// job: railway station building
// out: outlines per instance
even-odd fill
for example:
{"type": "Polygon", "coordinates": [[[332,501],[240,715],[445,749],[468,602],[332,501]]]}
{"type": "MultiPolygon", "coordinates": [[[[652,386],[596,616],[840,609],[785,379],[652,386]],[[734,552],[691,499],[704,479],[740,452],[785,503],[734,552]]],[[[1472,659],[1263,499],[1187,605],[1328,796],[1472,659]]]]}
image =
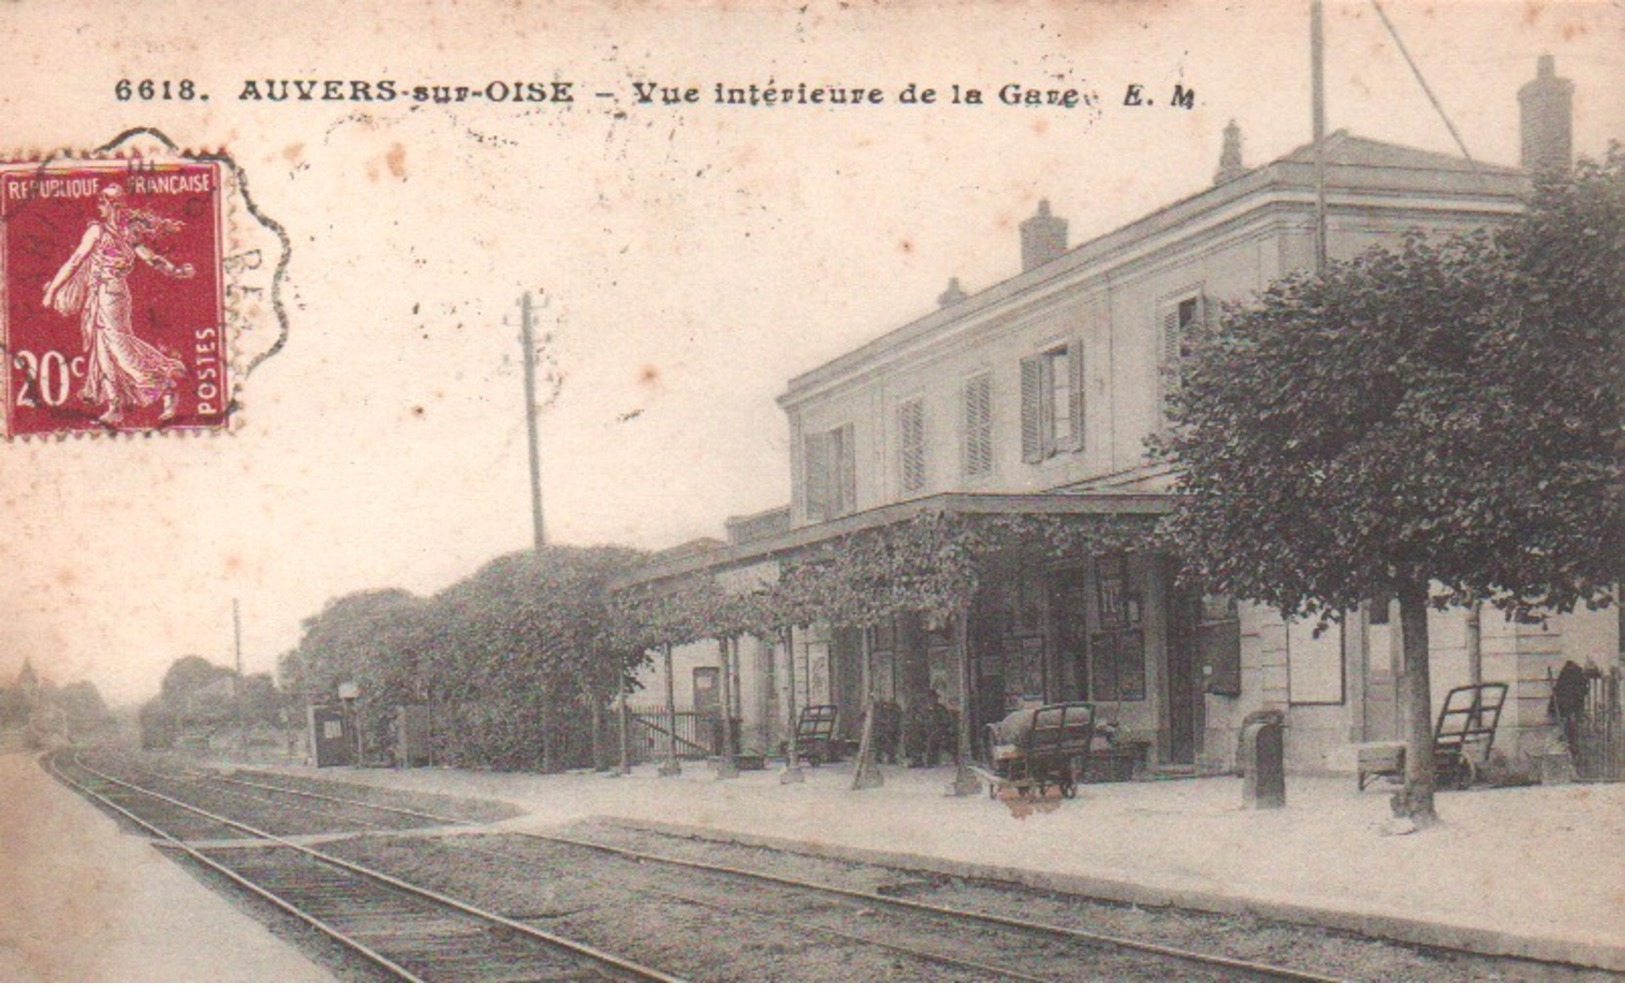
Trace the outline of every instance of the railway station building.
{"type": "MultiPolygon", "coordinates": [[[[1400,737],[1398,606],[1375,599],[1324,631],[1248,602],[1204,594],[1176,585],[1177,560],[1137,545],[1136,536],[1172,507],[1173,467],[1146,459],[1144,440],[1163,426],[1163,399],[1188,329],[1290,272],[1313,266],[1316,199],[1312,145],[1252,168],[1242,162],[1240,131],[1227,126],[1213,183],[1125,226],[1073,246],[1060,210],[1043,201],[1020,228],[1020,272],[974,293],[951,280],[934,310],[791,380],[778,402],[788,420],[792,500],[786,507],[727,521],[727,537],[658,555],[634,582],[649,594],[697,572],[741,588],[761,585],[856,533],[896,528],[924,516],[1039,520],[1120,535],[1086,542],[1071,555],[1051,544],[1007,546],[955,621],[900,613],[864,629],[816,619],[775,640],[739,638],[730,690],[746,747],[771,752],[784,737],[794,708],[829,702],[841,709],[841,732],[855,738],[869,697],[917,705],[933,690],[972,725],[971,736],[1021,704],[1084,699],[1145,753],[1145,768],[1170,774],[1232,768],[1239,729],[1248,713],[1274,709],[1285,719],[1288,769],[1302,773],[1353,772],[1355,745],[1400,737]]],[[[1416,231],[1441,237],[1501,223],[1520,212],[1530,170],[1570,162],[1569,85],[1545,57],[1522,94],[1524,161],[1512,169],[1335,132],[1324,140],[1328,254],[1343,260],[1416,231]]],[[[1543,750],[1552,735],[1549,677],[1567,660],[1617,668],[1621,644],[1617,611],[1584,611],[1515,624],[1489,609],[1434,612],[1430,626],[1435,704],[1451,686],[1499,680],[1512,686],[1495,745],[1514,759],[1543,750]]],[[[678,707],[698,703],[719,672],[717,641],[677,647],[672,664],[678,707]]],[[[659,666],[645,687],[660,696],[659,666]]]]}

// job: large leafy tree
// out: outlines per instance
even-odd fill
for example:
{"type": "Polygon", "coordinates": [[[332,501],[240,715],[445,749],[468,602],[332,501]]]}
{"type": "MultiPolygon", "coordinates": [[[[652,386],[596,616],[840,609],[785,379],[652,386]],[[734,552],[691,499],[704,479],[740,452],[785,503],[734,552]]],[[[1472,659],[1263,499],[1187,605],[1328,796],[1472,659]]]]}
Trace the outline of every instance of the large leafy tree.
{"type": "Polygon", "coordinates": [[[1288,614],[1335,616],[1391,592],[1400,604],[1405,666],[1407,778],[1395,809],[1424,825],[1434,818],[1427,608],[1483,599],[1518,615],[1602,601],[1617,578],[1625,533],[1621,466],[1625,223],[1621,157],[1616,147],[1604,165],[1585,164],[1571,177],[1537,186],[1526,215],[1503,230],[1437,242],[1414,236],[1397,249],[1378,249],[1319,273],[1289,275],[1197,336],[1170,404],[1171,429],[1151,443],[1153,453],[1177,460],[1183,504],[1167,528],[1194,578],[1209,587],[1272,604],[1288,614]]]}
{"type": "Polygon", "coordinates": [[[566,761],[583,761],[582,750],[594,747],[598,732],[582,730],[643,657],[642,651],[617,638],[609,584],[642,557],[636,550],[613,546],[573,547],[548,546],[539,558],[532,552],[517,552],[497,559],[430,601],[435,635],[432,669],[436,689],[470,717],[477,712],[482,719],[461,724],[466,757],[503,767],[538,767],[552,771],[566,761]]]}

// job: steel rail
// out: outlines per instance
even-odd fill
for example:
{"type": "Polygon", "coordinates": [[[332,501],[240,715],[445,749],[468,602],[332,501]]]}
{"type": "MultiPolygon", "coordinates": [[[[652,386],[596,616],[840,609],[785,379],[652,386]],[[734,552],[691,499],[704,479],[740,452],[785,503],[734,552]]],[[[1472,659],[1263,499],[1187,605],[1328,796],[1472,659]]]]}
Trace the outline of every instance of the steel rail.
{"type": "Polygon", "coordinates": [[[573,846],[639,860],[714,872],[855,899],[882,906],[930,912],[944,917],[1015,928],[1060,938],[1164,956],[1185,961],[1288,982],[1335,983],[1338,979],[1320,974],[1262,963],[1194,951],[1171,946],[977,911],[921,902],[725,865],[691,861],[574,838],[509,830],[506,835],[573,846]]]}
{"type": "Polygon", "coordinates": [[[801,920],[753,907],[716,901],[659,888],[645,888],[648,893],[718,911],[751,915],[802,931],[807,931],[880,948],[934,963],[962,968],[993,976],[1006,981],[1045,983],[1042,979],[1011,968],[970,959],[953,956],[857,933],[837,929],[820,923],[801,920]]]}
{"type": "MultiPolygon", "coordinates": [[[[61,752],[54,752],[42,760],[50,774],[63,783],[119,814],[140,828],[153,834],[173,848],[182,852],[199,864],[223,876],[246,891],[258,896],[395,976],[412,983],[424,982],[414,974],[339,930],[229,867],[209,857],[189,844],[63,772],[56,762],[61,752]]],[[[74,757],[76,765],[82,769],[117,784],[121,783],[105,777],[79,763],[74,757]]]]}
{"type": "MultiPolygon", "coordinates": [[[[154,770],[156,776],[164,779],[197,784],[221,783],[279,793],[291,794],[309,799],[424,819],[448,825],[467,826],[479,826],[483,824],[411,809],[406,809],[299,789],[241,780],[226,774],[209,771],[195,771],[174,775],[154,770]]],[[[360,823],[355,817],[333,812],[314,811],[333,817],[360,823]]],[[[270,805],[289,805],[286,801],[281,803],[260,796],[258,800],[270,805]]]]}
{"type": "Polygon", "coordinates": [[[418,810],[399,808],[361,800],[353,799],[300,789],[246,781],[224,774],[207,776],[216,780],[234,785],[281,793],[292,794],[307,798],[415,817],[449,825],[466,826],[479,826],[487,824],[444,816],[418,810]]]}
{"type": "MultiPolygon", "coordinates": [[[[1220,967],[1238,972],[1296,982],[1337,982],[1336,978],[1300,970],[1183,949],[1166,945],[987,913],[919,902],[723,865],[691,861],[617,847],[592,841],[509,830],[508,835],[553,842],[620,855],[629,858],[727,874],[742,878],[770,881],[780,885],[847,897],[897,908],[931,912],[946,918],[965,919],[1014,928],[1061,938],[1158,955],[1193,963],[1220,967]]],[[[259,786],[309,797],[349,801],[297,789],[279,789],[274,786],[259,786]]],[[[472,826],[482,825],[473,821],[423,814],[427,817],[450,824],[472,826]]]]}
{"type": "MultiPolygon", "coordinates": [[[[943,954],[841,930],[817,923],[802,921],[758,909],[708,900],[645,884],[641,889],[649,893],[715,910],[737,912],[753,915],[788,926],[894,951],[928,961],[969,969],[1011,981],[1040,982],[1039,979],[1010,968],[943,954]]],[[[199,772],[187,778],[157,772],[158,776],[170,780],[205,784],[216,782],[244,786],[266,791],[413,816],[454,825],[480,825],[468,821],[299,789],[245,781],[225,775],[199,772]]],[[[535,859],[475,848],[457,848],[457,852],[528,864],[538,863],[535,859]]]]}
{"type": "MultiPolygon", "coordinates": [[[[1040,978],[1006,967],[966,958],[952,956],[839,929],[736,903],[719,902],[665,889],[645,880],[638,883],[637,890],[650,894],[719,911],[752,915],[800,930],[814,932],[885,949],[933,962],[975,970],[1008,980],[1024,982],[1045,982],[1040,978]]],[[[451,852],[468,854],[534,866],[543,862],[536,858],[473,847],[454,847],[451,852]]],[[[506,833],[502,835],[528,836],[521,833],[506,833]]]]}
{"type": "MultiPolygon", "coordinates": [[[[103,780],[173,805],[203,817],[233,827],[330,865],[360,875],[376,882],[500,926],[653,982],[682,982],[680,978],[577,942],[408,882],[363,865],[297,843],[141,786],[109,776],[83,764],[75,753],[72,760],[80,769],[103,780]]],[[[203,861],[209,858],[184,843],[165,837],[203,861]]]]}

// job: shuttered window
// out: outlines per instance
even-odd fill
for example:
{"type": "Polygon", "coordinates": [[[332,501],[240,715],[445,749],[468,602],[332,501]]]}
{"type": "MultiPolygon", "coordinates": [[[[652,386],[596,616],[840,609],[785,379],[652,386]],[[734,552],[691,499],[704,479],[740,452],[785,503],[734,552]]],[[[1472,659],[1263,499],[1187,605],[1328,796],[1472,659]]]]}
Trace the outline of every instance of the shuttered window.
{"type": "Polygon", "coordinates": [[[993,466],[992,408],[992,373],[984,373],[966,380],[964,387],[963,446],[963,474],[968,477],[978,477],[991,474],[993,466]]]}
{"type": "Polygon", "coordinates": [[[856,463],[852,424],[847,424],[829,431],[807,434],[804,438],[805,492],[805,508],[810,520],[826,520],[850,513],[855,509],[856,463]]]}
{"type": "Polygon", "coordinates": [[[900,487],[904,493],[913,493],[924,489],[926,482],[924,419],[924,408],[922,399],[912,399],[901,404],[898,410],[899,460],[898,464],[900,487]]]}
{"type": "Polygon", "coordinates": [[[1022,428],[1022,455],[1025,462],[1036,463],[1064,451],[1082,450],[1084,444],[1083,367],[1081,342],[1074,342],[1022,360],[1021,366],[1022,428]]]}
{"type": "Polygon", "coordinates": [[[1068,348],[1066,359],[1069,367],[1070,389],[1070,429],[1069,442],[1063,446],[1071,451],[1081,451],[1085,446],[1085,368],[1082,344],[1081,340],[1075,340],[1068,348]]]}
{"type": "Polygon", "coordinates": [[[850,424],[842,426],[835,431],[837,447],[835,453],[838,476],[838,499],[833,516],[838,516],[851,513],[856,509],[856,462],[854,436],[854,427],[850,424]]]}
{"type": "Polygon", "coordinates": [[[804,437],[805,457],[804,465],[805,475],[805,508],[807,516],[813,520],[823,520],[832,516],[831,509],[833,501],[832,464],[830,453],[830,433],[810,433],[804,437]]]}
{"type": "Polygon", "coordinates": [[[1022,455],[1024,463],[1038,463],[1047,456],[1046,445],[1047,418],[1045,396],[1045,359],[1041,356],[1033,356],[1021,360],[1022,455]]]}
{"type": "Polygon", "coordinates": [[[1159,312],[1159,362],[1164,400],[1177,389],[1182,380],[1182,365],[1189,354],[1192,328],[1205,319],[1203,295],[1196,294],[1164,306],[1159,312]]]}

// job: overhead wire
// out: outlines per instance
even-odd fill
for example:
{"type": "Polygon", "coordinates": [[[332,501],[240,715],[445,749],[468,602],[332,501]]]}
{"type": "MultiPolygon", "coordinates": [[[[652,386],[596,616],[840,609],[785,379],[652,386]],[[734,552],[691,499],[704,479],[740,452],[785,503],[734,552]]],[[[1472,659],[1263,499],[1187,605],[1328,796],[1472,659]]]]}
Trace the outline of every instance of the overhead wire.
{"type": "Polygon", "coordinates": [[[1458,146],[1477,179],[1482,182],[1483,176],[1477,163],[1442,105],[1435,95],[1383,7],[1379,0],[1370,0],[1372,6],[1395,43],[1422,89],[1458,146]]]}

